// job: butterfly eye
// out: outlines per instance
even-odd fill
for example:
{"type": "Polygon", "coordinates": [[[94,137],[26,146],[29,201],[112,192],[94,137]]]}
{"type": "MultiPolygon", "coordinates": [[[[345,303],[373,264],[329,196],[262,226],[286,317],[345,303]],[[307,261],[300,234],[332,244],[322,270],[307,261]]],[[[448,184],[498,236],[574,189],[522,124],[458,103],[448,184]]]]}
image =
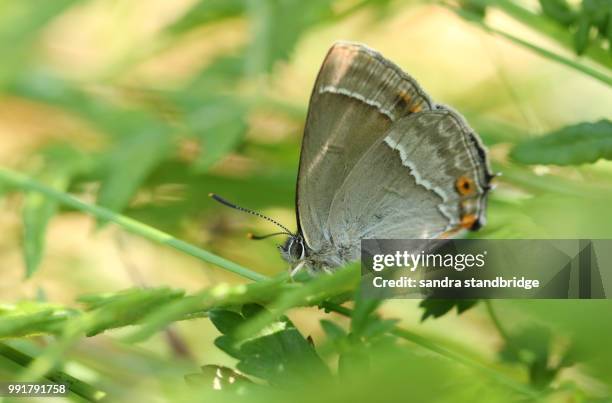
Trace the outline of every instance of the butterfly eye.
{"type": "Polygon", "coordinates": [[[290,246],[290,255],[297,259],[303,259],[305,254],[305,249],[303,243],[301,239],[296,239],[290,246]]]}
{"type": "Polygon", "coordinates": [[[455,186],[459,194],[464,196],[472,194],[475,190],[475,186],[473,180],[470,178],[466,176],[462,176],[457,179],[455,186]]]}

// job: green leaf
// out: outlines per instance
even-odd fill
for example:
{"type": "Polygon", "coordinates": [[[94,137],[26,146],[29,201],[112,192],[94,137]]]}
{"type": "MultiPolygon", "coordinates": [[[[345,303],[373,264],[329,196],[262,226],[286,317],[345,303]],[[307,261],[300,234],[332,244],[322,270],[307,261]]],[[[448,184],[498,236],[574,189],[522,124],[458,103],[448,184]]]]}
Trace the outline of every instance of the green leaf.
{"type": "MultiPolygon", "coordinates": [[[[174,97],[175,102],[179,104],[185,104],[186,101],[191,103],[189,110],[193,109],[203,102],[210,93],[216,93],[226,91],[237,86],[240,82],[240,78],[244,75],[245,65],[245,60],[243,54],[237,55],[224,55],[217,58],[196,75],[193,80],[174,97]]],[[[232,102],[240,102],[237,98],[232,102]]]]}
{"type": "Polygon", "coordinates": [[[2,54],[2,62],[0,66],[0,86],[12,79],[19,73],[31,55],[31,49],[41,31],[45,29],[48,23],[74,4],[78,0],[56,0],[41,2],[3,2],[1,6],[0,21],[0,54],[2,54]]]}
{"type": "Polygon", "coordinates": [[[254,303],[247,303],[242,306],[241,312],[245,319],[250,319],[262,313],[265,309],[264,307],[258,304],[254,303]]]}
{"type": "Polygon", "coordinates": [[[166,126],[164,122],[156,118],[142,109],[122,107],[113,103],[101,96],[96,96],[84,90],[73,83],[56,76],[49,71],[36,69],[24,69],[7,89],[11,94],[17,96],[48,104],[67,113],[73,113],[90,122],[109,136],[121,139],[142,132],[166,126]]]}
{"type": "MultiPolygon", "coordinates": [[[[55,215],[58,206],[56,201],[37,192],[27,192],[22,213],[23,223],[23,250],[26,267],[26,278],[31,277],[38,268],[44,253],[46,232],[49,221],[55,215]]],[[[83,171],[89,165],[84,155],[70,146],[57,144],[42,151],[44,162],[40,170],[42,173],[37,177],[40,181],[53,188],[62,191],[66,190],[73,176],[83,171]]]]}
{"type": "Polygon", "coordinates": [[[172,151],[172,145],[169,133],[162,128],[150,127],[148,131],[128,135],[112,150],[105,163],[106,173],[99,190],[97,200],[98,204],[116,211],[122,211],[128,204],[133,195],[147,177],[172,151]]]}
{"type": "Polygon", "coordinates": [[[479,300],[463,300],[441,299],[430,298],[428,297],[419,303],[419,307],[423,309],[423,313],[421,319],[423,321],[430,317],[437,318],[444,315],[456,307],[458,315],[473,307],[479,300]]]}
{"type": "Polygon", "coordinates": [[[296,328],[287,323],[285,328],[270,334],[247,341],[240,347],[241,359],[236,367],[243,372],[266,380],[273,384],[292,384],[299,385],[329,374],[329,371],[312,346],[300,333],[296,328]]]}
{"type": "Polygon", "coordinates": [[[482,19],[486,16],[486,5],[479,1],[469,0],[461,0],[459,4],[461,8],[470,13],[482,19]]]}
{"type": "Polygon", "coordinates": [[[329,371],[315,351],[313,347],[300,333],[289,319],[282,317],[267,326],[258,333],[245,340],[238,340],[233,337],[237,328],[251,320],[248,315],[255,317],[265,311],[264,307],[249,304],[242,315],[232,311],[222,310],[213,310],[210,317],[217,329],[224,334],[214,341],[218,347],[232,356],[239,359],[237,368],[244,373],[266,380],[272,384],[282,384],[308,381],[329,371]]]}
{"type": "Polygon", "coordinates": [[[78,311],[68,309],[50,304],[29,302],[24,302],[14,305],[0,305],[0,339],[5,338],[28,337],[47,333],[50,334],[57,334],[61,332],[62,326],[66,319],[78,315],[78,311]]]}
{"type": "Polygon", "coordinates": [[[369,322],[363,331],[363,337],[367,340],[375,339],[386,334],[392,330],[396,326],[399,321],[398,319],[380,319],[369,322]]]}
{"type": "Polygon", "coordinates": [[[540,4],[542,8],[543,13],[547,16],[563,25],[569,25],[573,23],[577,18],[576,14],[570,7],[566,0],[540,0],[540,4]]]}
{"type": "Polygon", "coordinates": [[[190,30],[209,23],[216,22],[229,18],[239,16],[244,12],[246,0],[200,0],[193,5],[186,13],[168,27],[167,31],[171,34],[175,35],[184,33],[190,30]]]}
{"type": "MultiPolygon", "coordinates": [[[[45,248],[45,240],[47,227],[50,220],[55,214],[57,210],[57,202],[37,192],[30,192],[26,194],[22,215],[23,219],[23,250],[26,267],[26,278],[31,277],[39,267],[45,248]]],[[[67,175],[63,172],[56,172],[47,174],[45,179],[39,178],[42,182],[55,189],[63,191],[67,188],[69,181],[67,175]]]]}
{"type": "Polygon", "coordinates": [[[90,316],[87,328],[87,336],[92,336],[108,329],[139,323],[147,318],[148,315],[156,312],[159,308],[167,305],[171,302],[179,300],[183,297],[185,291],[179,290],[175,290],[164,287],[147,289],[135,288],[116,293],[105,295],[82,296],[78,300],[87,304],[90,316]]]}
{"type": "Polygon", "coordinates": [[[368,322],[376,319],[376,316],[372,314],[378,307],[381,304],[382,300],[376,299],[367,299],[361,297],[361,293],[357,290],[355,307],[351,316],[351,333],[359,337],[368,324],[368,322]]]}
{"type": "Polygon", "coordinates": [[[236,341],[230,336],[223,335],[218,337],[214,340],[214,345],[222,351],[234,358],[239,359],[241,358],[241,354],[240,349],[237,345],[236,341]]]}
{"type": "Polygon", "coordinates": [[[187,122],[191,130],[200,140],[201,149],[200,154],[194,164],[194,168],[199,172],[204,172],[223,157],[235,149],[242,139],[247,129],[246,116],[246,110],[238,100],[228,99],[219,99],[203,105],[189,114],[187,118],[187,122]]]}
{"type": "Polygon", "coordinates": [[[537,138],[528,139],[515,146],[510,155],[515,161],[527,164],[575,165],[594,162],[601,158],[612,159],[612,122],[608,120],[602,120],[595,123],[582,123],[566,127],[537,138]]]}
{"type": "Polygon", "coordinates": [[[235,332],[236,328],[242,324],[244,320],[243,316],[235,312],[227,310],[219,309],[214,309],[209,311],[209,317],[211,321],[218,330],[223,334],[231,335],[235,332]]]}
{"type": "Polygon", "coordinates": [[[206,365],[201,367],[201,373],[191,374],[186,375],[185,378],[186,382],[191,386],[208,388],[208,389],[220,391],[230,391],[235,392],[238,394],[243,394],[246,392],[246,388],[253,386],[253,383],[247,378],[230,368],[222,366],[212,365],[206,365]]]}
{"type": "Polygon", "coordinates": [[[276,321],[280,315],[293,307],[300,306],[317,305],[323,301],[339,296],[349,291],[353,294],[359,280],[359,266],[355,264],[351,264],[331,274],[323,276],[317,276],[305,283],[301,283],[297,286],[279,295],[277,299],[272,303],[268,305],[269,311],[264,311],[243,325],[238,331],[238,339],[246,338],[253,334],[258,334],[260,331],[276,321]]]}
{"type": "Polygon", "coordinates": [[[590,34],[591,22],[588,16],[583,14],[579,17],[576,31],[574,35],[574,42],[575,50],[578,55],[582,55],[586,50],[589,44],[590,40],[590,34]]]}
{"type": "Polygon", "coordinates": [[[333,16],[332,2],[325,0],[263,0],[248,2],[248,12],[252,25],[252,35],[253,39],[247,53],[248,70],[252,75],[271,71],[277,61],[288,59],[295,46],[306,30],[317,24],[330,20],[333,16]]]}
{"type": "Polygon", "coordinates": [[[331,340],[335,340],[340,339],[346,337],[347,334],[344,329],[334,322],[329,320],[321,319],[320,322],[321,326],[326,334],[331,340]]]}
{"type": "Polygon", "coordinates": [[[526,366],[529,374],[530,383],[537,388],[545,388],[554,380],[560,369],[574,364],[571,348],[566,348],[562,353],[560,358],[553,363],[551,359],[551,350],[553,342],[552,335],[548,328],[536,325],[521,329],[518,333],[510,335],[500,352],[500,356],[502,360],[510,363],[518,363],[526,366]]]}

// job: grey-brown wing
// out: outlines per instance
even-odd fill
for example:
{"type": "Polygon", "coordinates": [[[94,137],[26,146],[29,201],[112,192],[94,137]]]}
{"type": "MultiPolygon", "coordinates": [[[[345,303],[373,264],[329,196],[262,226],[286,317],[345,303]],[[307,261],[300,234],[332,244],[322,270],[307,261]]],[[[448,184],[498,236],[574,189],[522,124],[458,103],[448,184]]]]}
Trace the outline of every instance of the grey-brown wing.
{"type": "Polygon", "coordinates": [[[453,235],[462,229],[473,229],[484,222],[485,204],[491,176],[485,151],[479,140],[459,115],[446,107],[438,106],[436,110],[423,112],[399,119],[363,156],[348,175],[333,201],[330,213],[329,228],[334,244],[358,249],[359,241],[364,238],[434,238],[453,235]]]}
{"type": "Polygon", "coordinates": [[[357,161],[389,128],[394,121],[416,112],[431,109],[432,103],[416,82],[399,68],[376,52],[362,45],[341,42],[334,45],[325,58],[312,92],[302,145],[297,191],[296,205],[299,228],[311,250],[318,250],[329,238],[327,221],[334,196],[357,161]]]}

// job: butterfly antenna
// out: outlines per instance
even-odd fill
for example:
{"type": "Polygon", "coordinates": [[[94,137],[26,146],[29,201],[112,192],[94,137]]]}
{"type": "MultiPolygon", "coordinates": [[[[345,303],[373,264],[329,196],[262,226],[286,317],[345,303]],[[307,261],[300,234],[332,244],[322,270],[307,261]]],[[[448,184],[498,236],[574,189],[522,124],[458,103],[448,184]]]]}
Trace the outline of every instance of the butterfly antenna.
{"type": "Polygon", "coordinates": [[[256,240],[261,240],[266,239],[270,237],[281,235],[292,235],[294,234],[289,234],[285,232],[275,232],[277,233],[273,233],[261,236],[253,234],[254,233],[248,233],[247,236],[249,239],[256,240]]]}
{"type": "Polygon", "coordinates": [[[223,198],[218,195],[213,193],[209,193],[209,197],[226,206],[240,211],[254,215],[258,217],[266,220],[276,225],[285,231],[262,236],[257,236],[253,234],[247,234],[250,239],[258,240],[267,238],[273,236],[283,234],[293,236],[294,234],[287,228],[275,220],[260,213],[253,210],[236,205],[223,198]]]}

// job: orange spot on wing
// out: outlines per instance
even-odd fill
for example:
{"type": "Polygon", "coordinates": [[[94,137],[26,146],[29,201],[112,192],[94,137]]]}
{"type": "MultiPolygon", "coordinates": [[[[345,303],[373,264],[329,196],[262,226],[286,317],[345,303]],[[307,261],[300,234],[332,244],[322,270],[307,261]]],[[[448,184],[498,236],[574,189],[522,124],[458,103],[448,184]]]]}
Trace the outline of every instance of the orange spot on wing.
{"type": "Polygon", "coordinates": [[[471,229],[474,225],[476,222],[478,218],[475,214],[467,214],[462,217],[461,216],[460,226],[463,228],[467,229],[471,229]]]}
{"type": "Polygon", "coordinates": [[[462,228],[459,226],[457,227],[456,227],[446,231],[439,235],[438,239],[446,239],[457,234],[462,228]]]}
{"type": "Polygon", "coordinates": [[[404,91],[400,91],[399,94],[398,94],[401,99],[407,103],[405,104],[409,104],[412,98],[410,94],[408,92],[404,91]]]}
{"type": "Polygon", "coordinates": [[[474,193],[476,189],[475,186],[474,181],[470,178],[466,176],[461,176],[456,180],[455,185],[456,189],[460,195],[466,196],[474,193]]]}
{"type": "Polygon", "coordinates": [[[410,107],[409,111],[413,113],[419,112],[423,109],[422,108],[421,104],[417,104],[415,105],[410,107]]]}

